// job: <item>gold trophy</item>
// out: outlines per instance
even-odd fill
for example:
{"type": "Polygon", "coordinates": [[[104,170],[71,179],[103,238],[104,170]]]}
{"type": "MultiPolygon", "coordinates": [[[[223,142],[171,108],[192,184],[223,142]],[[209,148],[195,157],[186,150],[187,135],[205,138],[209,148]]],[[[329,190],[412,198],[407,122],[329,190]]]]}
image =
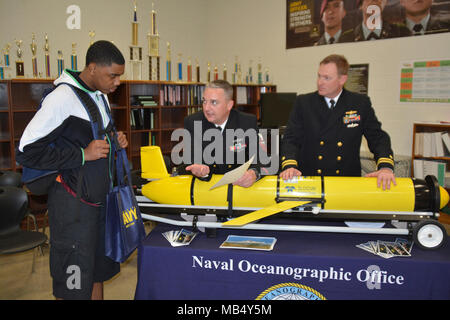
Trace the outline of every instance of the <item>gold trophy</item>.
{"type": "Polygon", "coordinates": [[[37,46],[35,40],[35,35],[33,32],[32,37],[32,43],[30,44],[32,55],[32,61],[33,77],[35,78],[39,77],[38,76],[37,57],[36,56],[37,46]]]}
{"type": "Polygon", "coordinates": [[[152,2],[151,21],[151,27],[150,31],[147,36],[148,40],[148,47],[149,55],[148,53],[149,61],[149,80],[160,80],[160,67],[159,44],[159,35],[156,29],[156,13],[154,9],[153,10],[154,5],[152,2]],[[152,67],[153,63],[153,60],[156,60],[156,70],[152,67]]]}
{"type": "Polygon", "coordinates": [[[192,70],[191,57],[188,57],[187,70],[187,80],[188,82],[192,82],[192,70]]]}
{"type": "Polygon", "coordinates": [[[72,47],[71,62],[71,69],[75,71],[77,71],[77,57],[75,49],[76,49],[76,43],[72,43],[72,47]]]}
{"type": "Polygon", "coordinates": [[[93,44],[94,42],[95,32],[94,30],[90,30],[88,34],[90,38],[90,44],[89,46],[93,44]]]}
{"type": "Polygon", "coordinates": [[[177,62],[178,70],[178,81],[182,81],[183,80],[182,63],[182,54],[180,53],[178,53],[178,64],[177,62]]]}
{"type": "Polygon", "coordinates": [[[58,72],[58,77],[63,73],[64,69],[64,62],[62,50],[58,50],[57,66],[58,72]]]}
{"type": "Polygon", "coordinates": [[[44,59],[45,64],[46,78],[50,78],[51,77],[50,72],[50,61],[49,52],[50,48],[49,47],[48,36],[46,33],[45,38],[45,43],[44,47],[45,55],[45,61],[44,59]]]}
{"type": "Polygon", "coordinates": [[[265,72],[264,78],[265,84],[270,84],[271,81],[270,80],[269,69],[267,68],[266,67],[265,72]]]}
{"type": "Polygon", "coordinates": [[[225,62],[223,65],[223,80],[227,81],[227,68],[225,62]]]}
{"type": "Polygon", "coordinates": [[[232,83],[235,84],[241,84],[242,82],[242,76],[241,65],[239,62],[238,56],[235,56],[234,71],[232,74],[232,83]]]}
{"type": "Polygon", "coordinates": [[[261,59],[260,57],[257,65],[257,74],[258,78],[257,82],[259,85],[263,84],[263,79],[262,68],[262,64],[261,59]]]}
{"type": "Polygon", "coordinates": [[[214,81],[217,80],[218,80],[218,68],[216,64],[214,67],[214,73],[213,78],[214,76],[214,81]]]}
{"type": "MultiPolygon", "coordinates": [[[[9,42],[2,51],[3,51],[4,59],[4,66],[0,66],[0,80],[2,80],[6,78],[6,72],[9,68],[10,65],[9,52],[11,45],[9,42]]],[[[2,64],[0,61],[0,65],[2,64]]]]}
{"type": "Polygon", "coordinates": [[[4,53],[4,63],[5,67],[9,67],[10,65],[9,53],[11,46],[11,44],[9,43],[5,46],[4,53]]]}
{"type": "Polygon", "coordinates": [[[166,77],[167,81],[171,81],[171,53],[170,44],[171,43],[167,42],[167,48],[166,65],[166,77]]]}
{"type": "Polygon", "coordinates": [[[232,83],[235,84],[237,83],[238,64],[238,56],[235,56],[234,71],[233,69],[232,76],[232,83]]]}
{"type": "Polygon", "coordinates": [[[16,50],[17,58],[18,58],[16,61],[16,76],[19,77],[24,77],[24,63],[22,59],[22,52],[21,45],[23,41],[15,39],[15,42],[17,46],[17,52],[16,50]]]}
{"type": "Polygon", "coordinates": [[[253,61],[251,59],[249,62],[249,66],[248,73],[246,77],[246,83],[248,84],[252,84],[253,82],[253,78],[252,65],[253,61]]]}
{"type": "Polygon", "coordinates": [[[196,82],[199,83],[200,81],[200,68],[199,63],[197,58],[196,61],[196,82]]]}
{"type": "Polygon", "coordinates": [[[211,65],[209,61],[207,64],[207,81],[208,83],[211,82],[211,65]]]}
{"type": "Polygon", "coordinates": [[[142,47],[138,47],[138,27],[139,25],[137,21],[137,9],[136,0],[134,2],[134,15],[132,25],[132,43],[130,47],[130,52],[131,74],[131,80],[142,80],[142,67],[143,63],[142,58],[142,47]]]}

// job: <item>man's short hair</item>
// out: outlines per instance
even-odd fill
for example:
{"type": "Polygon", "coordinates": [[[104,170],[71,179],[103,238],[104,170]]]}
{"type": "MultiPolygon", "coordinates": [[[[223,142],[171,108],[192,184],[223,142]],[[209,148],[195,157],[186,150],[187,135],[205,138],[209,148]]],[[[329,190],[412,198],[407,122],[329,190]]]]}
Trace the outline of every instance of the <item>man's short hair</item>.
{"type": "Polygon", "coordinates": [[[320,65],[325,64],[333,63],[337,66],[338,75],[347,75],[349,67],[349,64],[346,58],[342,55],[333,54],[324,58],[320,63],[320,65]]]}
{"type": "MultiPolygon", "coordinates": [[[[327,6],[329,2],[336,1],[338,1],[343,2],[343,6],[344,4],[344,0],[322,0],[320,11],[320,16],[322,19],[323,14],[326,9],[327,6]]],[[[345,8],[344,9],[345,11],[345,8]]]]}
{"type": "Polygon", "coordinates": [[[223,89],[226,97],[228,100],[232,100],[233,98],[233,89],[229,82],[228,82],[224,80],[214,80],[206,85],[206,88],[217,89],[223,89]]]}
{"type": "Polygon", "coordinates": [[[86,66],[91,63],[95,63],[99,65],[106,66],[110,66],[114,63],[120,65],[125,65],[125,60],[122,54],[118,48],[112,43],[103,39],[92,44],[88,49],[86,56],[86,66]]]}

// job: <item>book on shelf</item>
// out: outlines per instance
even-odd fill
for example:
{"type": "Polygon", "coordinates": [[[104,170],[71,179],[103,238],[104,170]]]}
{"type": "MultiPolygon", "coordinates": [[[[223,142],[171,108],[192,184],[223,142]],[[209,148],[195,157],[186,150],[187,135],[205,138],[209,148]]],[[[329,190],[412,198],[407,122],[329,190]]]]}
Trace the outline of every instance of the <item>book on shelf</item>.
{"type": "Polygon", "coordinates": [[[437,179],[440,186],[445,186],[446,167],[446,163],[441,161],[428,160],[422,159],[414,159],[413,163],[414,167],[414,177],[420,179],[424,179],[428,175],[434,175],[437,179]]]}
{"type": "Polygon", "coordinates": [[[450,155],[450,138],[448,132],[416,132],[415,135],[415,146],[414,144],[415,155],[420,155],[424,157],[445,157],[450,155]]]}
{"type": "Polygon", "coordinates": [[[202,100],[204,90],[204,86],[200,85],[181,86],[179,85],[166,85],[160,88],[160,106],[185,106],[200,105],[202,100]]]}
{"type": "Polygon", "coordinates": [[[130,117],[130,121],[131,129],[135,130],[139,130],[148,129],[150,130],[155,128],[155,114],[156,110],[152,109],[136,108],[131,110],[130,117]]]}
{"type": "Polygon", "coordinates": [[[238,86],[236,88],[236,104],[252,104],[252,103],[254,100],[254,94],[253,89],[252,87],[238,86]]]}
{"type": "Polygon", "coordinates": [[[447,154],[450,154],[450,136],[448,132],[446,132],[442,135],[442,139],[445,149],[446,147],[447,154]]]}
{"type": "Polygon", "coordinates": [[[152,95],[133,95],[131,99],[131,106],[156,106],[158,105],[157,100],[158,100],[158,96],[152,95]]]}

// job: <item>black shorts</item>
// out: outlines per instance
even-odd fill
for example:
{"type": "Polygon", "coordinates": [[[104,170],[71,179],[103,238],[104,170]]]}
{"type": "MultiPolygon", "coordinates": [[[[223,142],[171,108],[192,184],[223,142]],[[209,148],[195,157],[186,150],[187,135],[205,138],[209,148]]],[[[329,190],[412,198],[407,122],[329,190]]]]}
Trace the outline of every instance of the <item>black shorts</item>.
{"type": "Polygon", "coordinates": [[[53,293],[56,298],[69,299],[90,299],[94,282],[103,282],[111,278],[120,271],[120,264],[105,256],[105,206],[94,207],[81,202],[65,190],[61,183],[55,182],[48,194],[48,207],[50,230],[50,272],[53,279],[53,293]]]}

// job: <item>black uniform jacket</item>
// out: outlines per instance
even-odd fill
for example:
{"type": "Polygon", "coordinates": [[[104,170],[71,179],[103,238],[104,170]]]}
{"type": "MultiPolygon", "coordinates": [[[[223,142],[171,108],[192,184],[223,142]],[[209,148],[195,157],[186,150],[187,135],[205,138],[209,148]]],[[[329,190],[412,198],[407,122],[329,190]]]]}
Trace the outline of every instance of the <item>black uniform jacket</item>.
{"type": "Polygon", "coordinates": [[[378,170],[383,167],[393,168],[393,156],[389,135],[381,129],[381,124],[377,119],[369,97],[361,94],[353,93],[344,89],[341,94],[335,107],[331,111],[327,105],[325,99],[316,92],[297,96],[281,145],[281,170],[293,167],[299,168],[303,175],[348,176],[361,176],[360,147],[363,134],[368,142],[369,149],[374,155],[378,170]]]}
{"type": "MultiPolygon", "coordinates": [[[[184,119],[184,128],[188,130],[191,136],[191,145],[186,147],[191,149],[191,160],[178,167],[179,174],[188,174],[191,172],[185,171],[185,167],[193,163],[200,163],[194,161],[194,144],[201,145],[202,156],[201,163],[209,166],[210,170],[210,175],[203,180],[209,180],[212,174],[223,174],[238,167],[243,164],[243,158],[245,163],[255,154],[256,162],[258,159],[258,147],[259,149],[257,130],[257,121],[256,116],[232,109],[230,113],[224,129],[221,134],[223,139],[222,149],[223,147],[222,159],[209,164],[203,157],[205,149],[215,140],[207,141],[204,137],[205,131],[209,129],[218,130],[215,125],[207,120],[202,112],[198,112],[189,116],[184,119]],[[194,138],[194,123],[201,124],[201,131],[203,139],[199,137],[194,138]],[[242,134],[238,134],[237,130],[230,139],[227,139],[227,129],[242,129],[242,134]],[[252,129],[248,134],[244,134],[248,129],[252,129]],[[227,154],[229,159],[234,159],[231,161],[227,161],[227,154]]],[[[260,166],[254,161],[250,168],[255,169],[258,177],[260,173],[260,166]]],[[[214,150],[211,154],[215,155],[214,150]]]]}

